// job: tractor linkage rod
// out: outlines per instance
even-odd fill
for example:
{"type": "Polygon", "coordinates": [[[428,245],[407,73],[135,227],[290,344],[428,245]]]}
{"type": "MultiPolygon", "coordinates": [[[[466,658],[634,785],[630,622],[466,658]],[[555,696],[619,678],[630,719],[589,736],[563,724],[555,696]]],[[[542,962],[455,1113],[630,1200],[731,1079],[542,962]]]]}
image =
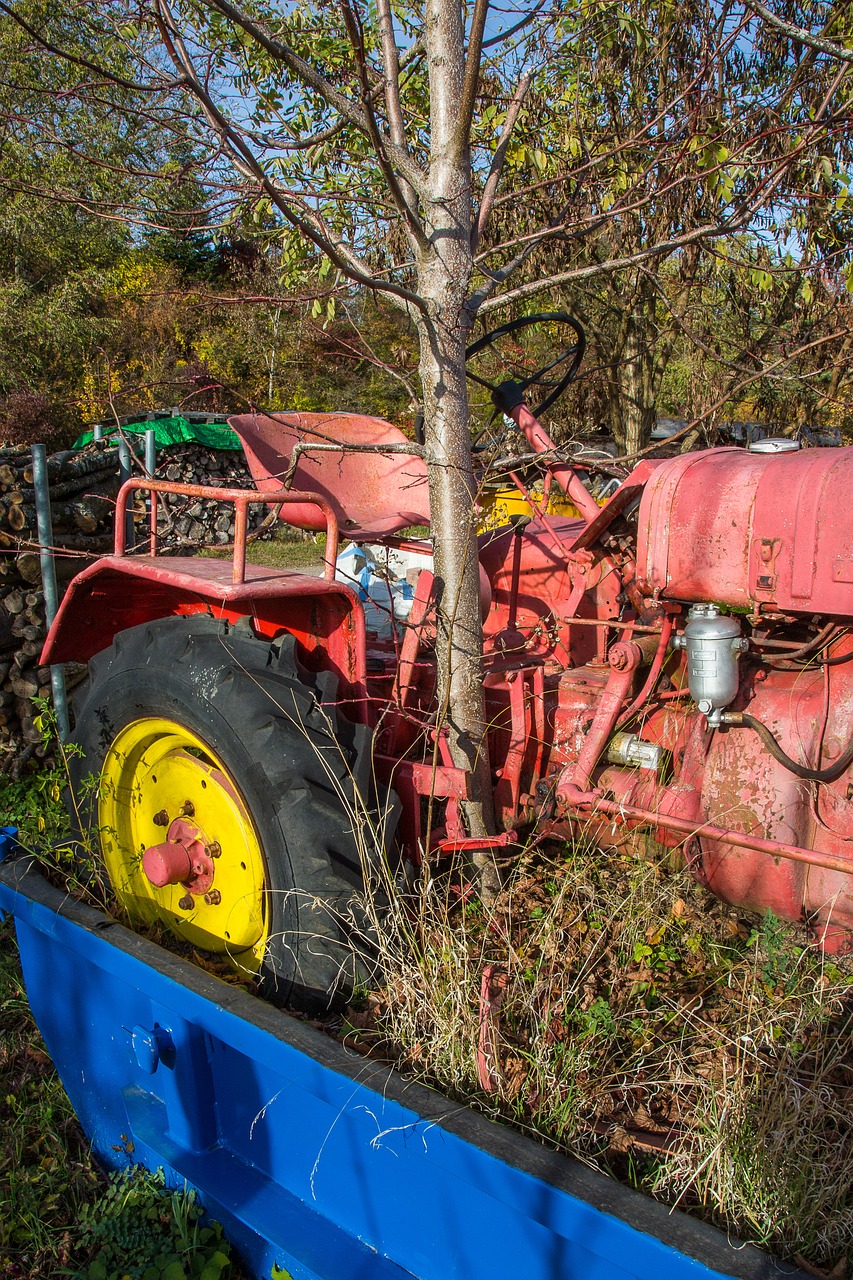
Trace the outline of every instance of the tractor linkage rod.
{"type": "Polygon", "coordinates": [[[691,837],[700,836],[722,843],[835,871],[849,875],[851,871],[851,860],[735,831],[708,823],[703,823],[634,806],[601,799],[574,804],[570,799],[563,802],[567,808],[589,809],[591,818],[603,813],[626,819],[637,825],[651,825],[679,832],[691,837]]]}

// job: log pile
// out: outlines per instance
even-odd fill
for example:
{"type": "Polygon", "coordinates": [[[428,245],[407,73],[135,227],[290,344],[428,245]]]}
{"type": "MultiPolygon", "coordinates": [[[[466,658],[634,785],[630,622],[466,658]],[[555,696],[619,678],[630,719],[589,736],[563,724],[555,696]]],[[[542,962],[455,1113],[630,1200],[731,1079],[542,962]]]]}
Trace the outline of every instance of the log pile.
{"type": "MultiPolygon", "coordinates": [[[[42,733],[37,724],[38,699],[50,697],[50,671],[38,663],[46,632],[30,449],[24,446],[0,448],[0,773],[18,777],[29,761],[45,755],[42,733]]],[[[67,451],[49,456],[48,470],[53,526],[54,561],[60,596],[70,580],[96,556],[112,550],[115,499],[120,487],[118,449],[97,441],[81,451],[67,451]]],[[[169,499],[158,504],[158,530],[165,553],[190,555],[202,545],[226,545],[233,541],[234,511],[228,505],[203,499],[169,499]]],[[[210,450],[187,443],[159,456],[156,477],[174,482],[240,488],[253,487],[242,453],[210,450]]],[[[134,510],[136,540],[142,553],[148,550],[144,495],[139,494],[134,510]]],[[[262,536],[271,536],[271,529],[260,530],[268,511],[260,506],[249,509],[249,529],[262,536]]],[[[66,664],[66,682],[71,687],[85,677],[85,669],[76,664],[66,664]]]]}
{"type": "MultiPolygon", "coordinates": [[[[229,504],[200,499],[168,498],[159,500],[158,537],[163,550],[175,554],[187,554],[203,545],[227,546],[234,541],[234,508],[229,504]]],[[[173,448],[158,460],[156,477],[174,483],[208,485],[212,487],[241,488],[255,488],[242,452],[210,450],[195,444],[187,444],[173,448]]],[[[249,534],[258,533],[268,513],[264,505],[249,507],[248,518],[249,534]]],[[[271,527],[261,532],[260,536],[271,536],[271,527]]]]}
{"type": "MultiPolygon", "coordinates": [[[[39,710],[35,700],[50,697],[50,671],[38,663],[45,636],[45,608],[38,548],[31,451],[26,446],[0,448],[0,772],[18,775],[32,757],[40,758],[46,753],[42,733],[36,722],[39,710]]],[[[61,588],[94,556],[110,549],[112,516],[119,485],[117,449],[100,444],[81,452],[65,451],[48,458],[48,479],[51,493],[56,569],[61,588]]],[[[81,678],[81,668],[70,663],[67,675],[72,685],[81,678]]]]}

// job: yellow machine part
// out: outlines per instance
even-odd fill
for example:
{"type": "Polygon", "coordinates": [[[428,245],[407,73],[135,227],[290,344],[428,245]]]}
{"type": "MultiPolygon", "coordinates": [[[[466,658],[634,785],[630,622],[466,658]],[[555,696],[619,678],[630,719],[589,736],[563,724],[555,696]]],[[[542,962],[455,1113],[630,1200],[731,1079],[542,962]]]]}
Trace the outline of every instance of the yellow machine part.
{"type": "Polygon", "coordinates": [[[101,776],[99,807],[100,843],[105,866],[118,901],[132,918],[151,924],[159,922],[178,937],[196,947],[225,956],[239,969],[259,970],[268,939],[265,864],[254,825],[233,779],[207,745],[188,729],[167,719],[148,717],[133,722],[119,732],[106,753],[101,776]],[[202,893],[192,894],[184,884],[155,887],[144,874],[141,858],[146,848],[167,839],[167,822],[188,811],[206,846],[216,843],[221,851],[214,861],[213,886],[218,892],[215,903],[208,905],[202,893]]]}
{"type": "MultiPolygon", "coordinates": [[[[520,490],[514,486],[504,487],[485,486],[478,497],[481,513],[478,525],[478,532],[483,533],[506,525],[514,515],[533,515],[533,509],[520,490]]],[[[547,514],[580,518],[580,514],[576,506],[556,487],[552,487],[547,506],[547,514]]],[[[534,491],[534,498],[540,499],[543,495],[534,491]]]]}

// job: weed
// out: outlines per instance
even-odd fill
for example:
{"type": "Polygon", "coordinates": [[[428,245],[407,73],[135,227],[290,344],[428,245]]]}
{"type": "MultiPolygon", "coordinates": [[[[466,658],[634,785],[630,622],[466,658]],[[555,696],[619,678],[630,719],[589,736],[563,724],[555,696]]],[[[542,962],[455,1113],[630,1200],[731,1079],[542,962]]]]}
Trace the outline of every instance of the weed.
{"type": "Polygon", "coordinates": [[[171,1191],[166,1187],[162,1171],[152,1174],[137,1167],[110,1175],[106,1189],[93,1204],[83,1206],[81,1214],[81,1240],[93,1258],[87,1268],[74,1273],[74,1280],[230,1280],[233,1272],[229,1246],[218,1223],[206,1223],[194,1191],[190,1189],[171,1191]]]}
{"type": "Polygon", "coordinates": [[[0,927],[0,1274],[13,1280],[54,1275],[82,1253],[74,1235],[76,1220],[99,1183],[84,1140],[70,1105],[32,1022],[19,972],[11,921],[0,927]]]}
{"type": "Polygon", "coordinates": [[[579,1011],[577,1018],[580,1035],[585,1036],[603,1035],[608,1037],[612,1035],[616,1028],[615,1018],[609,1002],[603,997],[597,997],[587,1009],[579,1011]]]}
{"type": "Polygon", "coordinates": [[[784,922],[775,916],[772,911],[768,911],[751,933],[747,941],[747,947],[756,947],[762,979],[769,993],[781,984],[787,992],[796,981],[796,959],[792,954],[788,932],[784,922]]]}
{"type": "Polygon", "coordinates": [[[717,1220],[735,1222],[742,1233],[760,1241],[771,1241],[778,1249],[840,1270],[846,1254],[849,1263],[853,1234],[853,1201],[850,1194],[850,1170],[853,1165],[853,1124],[851,1120],[849,1043],[853,1025],[850,1003],[840,1005],[830,1030],[800,1016],[793,1021],[803,1043],[796,1046],[753,1042],[734,1047],[735,1072],[724,1088],[705,1092],[705,1110],[685,1148],[659,1167],[652,1191],[670,1197],[674,1191],[687,1207],[698,1201],[712,1208],[717,1220]]]}
{"type": "Polygon", "coordinates": [[[39,711],[34,720],[43,733],[45,745],[51,750],[52,762],[45,768],[17,779],[0,775],[0,813],[4,825],[15,825],[19,830],[19,838],[24,848],[33,849],[45,845],[53,845],[69,838],[69,826],[67,812],[62,798],[66,782],[66,774],[62,758],[53,751],[55,742],[53,710],[41,699],[37,704],[39,711]]]}

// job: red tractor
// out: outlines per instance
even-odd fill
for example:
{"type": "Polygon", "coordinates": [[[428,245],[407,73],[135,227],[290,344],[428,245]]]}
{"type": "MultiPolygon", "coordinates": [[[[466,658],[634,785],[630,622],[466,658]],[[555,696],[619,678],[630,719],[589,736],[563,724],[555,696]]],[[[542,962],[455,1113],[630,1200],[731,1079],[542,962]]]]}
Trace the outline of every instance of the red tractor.
{"type": "MultiPolygon", "coordinates": [[[[259,492],[212,490],[135,479],[124,485],[117,508],[115,553],[88,567],[71,585],[48,637],[44,662],[90,661],[91,680],[77,715],[72,769],[78,819],[95,824],[112,889],[127,912],[259,973],[279,1001],[306,1005],[345,994],[353,978],[354,903],[375,862],[393,855],[415,862],[471,845],[459,816],[470,778],[453,764],[437,717],[432,572],[421,566],[406,623],[374,628],[376,609],[356,584],[335,580],[339,534],[398,552],[425,550],[397,535],[429,516],[425,463],[398,429],[357,414],[292,414],[234,417],[259,492]],[[164,492],[229,499],[237,506],[234,562],[156,555],[157,496],[164,492]],[[245,564],[246,509],[262,499],[296,527],[327,531],[323,577],[245,564]],[[126,503],[139,488],[151,493],[151,554],[125,554],[126,503]]],[[[477,845],[514,846],[532,835],[567,837],[582,826],[607,844],[643,831],[682,851],[694,876],[730,903],[805,921],[826,951],[846,949],[853,938],[853,520],[853,448],[832,448],[770,454],[725,447],[639,463],[600,508],[570,466],[561,461],[523,394],[546,375],[492,387],[497,405],[517,424],[548,476],[577,506],[581,518],[541,513],[480,536],[483,673],[498,835],[477,845]]],[[[560,318],[572,328],[572,343],[548,367],[562,372],[546,403],[567,385],[580,363],[584,340],[573,320],[560,318]]],[[[538,317],[502,329],[513,333],[538,317]]]]}

